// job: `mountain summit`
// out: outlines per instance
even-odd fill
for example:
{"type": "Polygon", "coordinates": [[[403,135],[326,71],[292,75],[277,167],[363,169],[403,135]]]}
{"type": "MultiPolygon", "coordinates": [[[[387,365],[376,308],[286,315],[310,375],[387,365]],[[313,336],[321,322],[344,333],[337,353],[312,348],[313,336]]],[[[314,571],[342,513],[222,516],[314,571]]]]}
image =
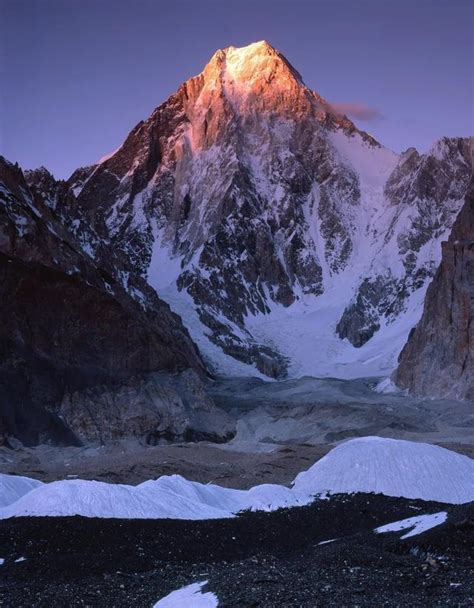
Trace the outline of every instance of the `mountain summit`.
{"type": "Polygon", "coordinates": [[[300,86],[304,86],[301,75],[295,70],[283,55],[266,41],[262,40],[243,47],[230,46],[224,49],[217,50],[213,55],[203,71],[203,76],[208,77],[215,67],[222,75],[222,67],[230,81],[248,83],[263,80],[268,83],[278,79],[297,82],[300,86]]]}
{"type": "Polygon", "coordinates": [[[234,104],[236,109],[244,113],[253,106],[254,110],[269,111],[277,109],[286,110],[289,100],[294,101],[303,96],[307,90],[299,74],[280,53],[265,41],[261,41],[241,48],[230,47],[218,51],[214,54],[202,73],[204,84],[204,90],[208,92],[214,90],[222,94],[234,104]]]}
{"type": "Polygon", "coordinates": [[[29,182],[69,224],[70,230],[86,243],[91,256],[100,264],[104,249],[99,243],[107,243],[180,314],[212,370],[236,374],[261,373],[276,377],[301,374],[353,376],[391,372],[408,333],[420,315],[424,291],[440,260],[440,241],[446,237],[461,206],[472,171],[472,141],[460,138],[439,140],[425,156],[412,149],[399,156],[380,145],[305,85],[300,75],[275,48],[263,41],[241,48],[230,47],[216,52],[201,73],[183,83],[173,95],[133,129],[120,148],[96,165],[77,170],[66,184],[75,200],[74,205],[50,191],[46,194],[32,174],[29,182]],[[91,227],[97,238],[88,241],[91,227]]]}
{"type": "MultiPolygon", "coordinates": [[[[310,116],[321,122],[332,122],[334,126],[341,126],[354,131],[354,125],[346,117],[339,114],[321,97],[306,86],[301,76],[280,52],[265,41],[260,41],[241,48],[230,47],[216,51],[201,74],[187,81],[182,87],[186,97],[186,108],[195,117],[193,110],[200,109],[206,114],[225,109],[229,112],[239,115],[243,120],[250,120],[257,115],[278,115],[292,120],[299,119],[303,120],[310,116]]],[[[209,120],[209,116],[203,116],[204,120],[209,120]]]]}

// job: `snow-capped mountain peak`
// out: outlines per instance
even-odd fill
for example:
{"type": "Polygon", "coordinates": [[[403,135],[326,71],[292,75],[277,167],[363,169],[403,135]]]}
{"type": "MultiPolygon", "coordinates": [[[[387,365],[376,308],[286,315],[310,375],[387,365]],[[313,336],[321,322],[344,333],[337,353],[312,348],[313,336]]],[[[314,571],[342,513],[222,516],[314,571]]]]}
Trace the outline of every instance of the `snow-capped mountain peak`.
{"type": "Polygon", "coordinates": [[[275,80],[280,86],[284,83],[304,87],[302,77],[291,65],[281,53],[274,48],[266,41],[262,40],[239,48],[233,46],[217,50],[213,55],[203,71],[202,74],[206,80],[210,81],[217,76],[231,83],[250,86],[263,81],[270,83],[275,80]]]}
{"type": "Polygon", "coordinates": [[[265,41],[261,41],[241,48],[231,47],[218,51],[214,54],[202,73],[206,88],[219,87],[220,83],[225,94],[237,104],[243,104],[239,109],[244,111],[249,108],[245,103],[260,103],[261,109],[271,109],[271,103],[283,103],[291,97],[295,98],[306,88],[299,74],[280,53],[265,41]]]}
{"type": "Polygon", "coordinates": [[[255,373],[255,365],[263,374],[364,375],[390,371],[410,329],[420,313],[424,290],[440,258],[440,241],[447,234],[460,207],[473,169],[469,139],[444,139],[425,156],[411,149],[399,158],[330,107],[324,99],[306,87],[300,75],[277,49],[263,41],[240,48],[230,47],[216,52],[200,74],[188,80],[145,121],[138,124],[115,153],[93,166],[77,171],[68,182],[77,199],[77,211],[102,239],[113,244],[182,317],[213,368],[234,373],[255,373]]]}
{"type": "MultiPolygon", "coordinates": [[[[294,122],[300,121],[304,123],[308,117],[333,128],[341,128],[350,133],[358,130],[347,117],[336,112],[328,102],[305,85],[301,76],[282,54],[265,41],[260,41],[241,48],[230,47],[216,51],[201,74],[186,81],[178,92],[178,96],[182,93],[184,110],[192,126],[203,125],[207,137],[193,138],[193,145],[205,147],[214,144],[223,124],[230,115],[238,118],[242,127],[258,118],[285,118],[294,122]]],[[[366,140],[375,145],[377,142],[361,131],[366,140]]]]}

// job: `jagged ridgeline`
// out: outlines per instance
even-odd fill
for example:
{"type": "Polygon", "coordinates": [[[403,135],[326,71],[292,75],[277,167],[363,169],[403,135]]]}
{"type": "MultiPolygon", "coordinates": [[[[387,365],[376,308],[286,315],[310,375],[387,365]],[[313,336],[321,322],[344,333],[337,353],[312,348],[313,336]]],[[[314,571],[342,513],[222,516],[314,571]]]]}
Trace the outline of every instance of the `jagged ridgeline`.
{"type": "MultiPolygon", "coordinates": [[[[77,443],[78,439],[69,428],[79,428],[66,414],[77,416],[77,391],[123,382],[133,376],[137,385],[145,382],[143,374],[162,372],[194,374],[186,383],[198,385],[206,371],[197,349],[179,319],[141,277],[130,273],[111,249],[106,247],[100,263],[88,255],[89,250],[72,234],[56,210],[30,191],[21,170],[0,158],[0,435],[14,436],[27,444],[49,441],[61,443],[77,443]],[[127,289],[119,278],[127,275],[127,289]]],[[[89,424],[95,435],[100,434],[99,421],[107,415],[107,408],[88,408],[88,401],[83,400],[82,419],[89,413],[89,424]]],[[[103,420],[110,434],[114,431],[113,418],[120,419],[119,400],[109,393],[109,407],[113,412],[112,420],[103,420]]],[[[67,205],[75,203],[64,184],[53,184],[67,205]]],[[[167,400],[174,405],[175,422],[184,416],[170,387],[167,400]]],[[[137,401],[135,416],[128,424],[136,424],[141,409],[137,401]]],[[[90,231],[88,243],[94,242],[94,233],[90,231]]],[[[99,396],[96,388],[95,403],[102,403],[99,396]]],[[[97,250],[103,246],[96,240],[97,250]]],[[[145,425],[145,409],[141,414],[145,425]]],[[[122,427],[127,426],[122,416],[122,427]]]]}

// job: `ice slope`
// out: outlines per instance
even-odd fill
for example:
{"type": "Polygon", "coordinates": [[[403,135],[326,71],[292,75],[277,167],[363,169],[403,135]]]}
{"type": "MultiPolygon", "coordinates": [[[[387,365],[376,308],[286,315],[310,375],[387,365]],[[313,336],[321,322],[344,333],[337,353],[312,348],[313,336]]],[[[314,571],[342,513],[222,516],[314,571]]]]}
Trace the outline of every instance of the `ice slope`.
{"type": "Polygon", "coordinates": [[[474,501],[474,460],[434,445],[374,437],[352,439],[340,445],[306,471],[297,476],[291,489],[283,486],[269,484],[256,486],[247,491],[231,489],[189,481],[178,475],[164,476],[157,480],[144,482],[136,487],[92,481],[76,480],[59,481],[41,485],[7,506],[0,508],[0,519],[18,516],[58,516],[81,515],[86,517],[159,519],[164,518],[197,520],[233,517],[237,513],[247,509],[269,511],[284,507],[292,507],[310,503],[315,495],[324,496],[328,493],[374,492],[388,495],[458,504],[474,501]]]}
{"type": "Polygon", "coordinates": [[[433,514],[428,514],[409,518],[381,526],[373,530],[377,533],[398,532],[396,531],[410,530],[400,538],[403,539],[418,535],[445,522],[447,518],[447,513],[443,511],[433,514]]]}
{"type": "Polygon", "coordinates": [[[468,502],[474,500],[474,460],[438,446],[422,443],[376,437],[366,437],[351,440],[336,447],[307,471],[300,473],[295,479],[293,488],[299,492],[307,492],[318,493],[326,491],[334,493],[370,492],[393,496],[401,496],[457,504],[468,502]]]}
{"type": "Polygon", "coordinates": [[[214,608],[218,606],[218,598],[213,592],[202,592],[202,588],[207,584],[207,580],[202,582],[194,583],[172,592],[168,595],[157,602],[153,608],[214,608]]]}
{"type": "Polygon", "coordinates": [[[23,496],[34,489],[43,485],[40,481],[26,477],[3,474],[0,474],[0,508],[5,507],[15,502],[23,496]]]}
{"type": "Polygon", "coordinates": [[[289,359],[288,376],[293,379],[304,376],[323,377],[334,377],[345,379],[374,376],[389,376],[397,364],[397,359],[410,331],[416,324],[421,316],[423,307],[424,290],[420,289],[412,295],[407,304],[407,311],[392,322],[381,319],[381,327],[371,340],[359,348],[355,348],[347,339],[342,340],[336,336],[336,327],[347,303],[346,287],[350,277],[345,282],[343,276],[340,282],[334,284],[320,297],[301,297],[299,301],[287,308],[277,304],[269,304],[270,314],[247,317],[246,325],[256,339],[273,346],[285,357],[289,359]]]}
{"type": "MultiPolygon", "coordinates": [[[[268,314],[248,315],[245,320],[246,327],[257,341],[275,348],[289,361],[288,378],[297,378],[306,376],[348,379],[375,376],[388,377],[396,367],[398,355],[406,342],[407,336],[421,317],[425,290],[420,288],[408,299],[406,312],[400,315],[394,323],[381,319],[381,328],[371,340],[359,348],[355,348],[347,339],[342,340],[336,336],[336,327],[347,304],[347,286],[354,282],[351,270],[339,276],[340,280],[334,283],[320,297],[299,295],[299,300],[288,308],[269,300],[267,304],[269,310],[268,314]]],[[[210,368],[223,375],[238,376],[254,376],[269,380],[253,366],[239,361],[227,355],[208,338],[209,330],[200,320],[191,296],[184,291],[179,292],[172,283],[157,289],[160,295],[182,319],[184,324],[210,368]]]]}

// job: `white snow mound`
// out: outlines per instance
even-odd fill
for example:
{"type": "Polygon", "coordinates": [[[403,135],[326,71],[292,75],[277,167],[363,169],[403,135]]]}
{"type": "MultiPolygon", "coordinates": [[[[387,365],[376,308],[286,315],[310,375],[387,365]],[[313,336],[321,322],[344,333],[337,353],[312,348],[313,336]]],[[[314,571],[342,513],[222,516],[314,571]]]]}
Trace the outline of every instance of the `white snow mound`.
{"type": "Polygon", "coordinates": [[[170,475],[134,486],[82,480],[71,480],[51,482],[33,491],[31,496],[21,498],[13,504],[0,509],[0,519],[18,516],[74,516],[133,519],[160,519],[165,518],[194,520],[228,518],[243,510],[258,510],[269,511],[284,507],[308,503],[311,499],[306,493],[300,497],[299,493],[283,486],[275,485],[262,485],[254,487],[247,491],[231,489],[189,481],[178,475],[170,475]]]}
{"type": "Polygon", "coordinates": [[[40,481],[26,477],[4,474],[0,474],[0,507],[5,507],[15,502],[27,493],[40,486],[43,485],[40,481]]]}
{"type": "Polygon", "coordinates": [[[474,500],[474,460],[441,447],[429,444],[375,437],[365,437],[351,440],[337,446],[308,470],[299,474],[296,478],[293,487],[300,492],[309,492],[318,493],[326,491],[333,493],[373,492],[396,497],[416,498],[455,504],[461,504],[474,500]]]}
{"type": "Polygon", "coordinates": [[[249,490],[238,490],[189,481],[178,475],[167,476],[135,486],[80,480],[59,481],[40,485],[11,504],[0,508],[0,519],[22,516],[61,516],[80,515],[88,517],[148,519],[170,518],[195,520],[233,517],[239,512],[247,509],[269,511],[284,507],[291,507],[307,504],[317,495],[332,493],[374,492],[387,495],[459,504],[474,501],[474,460],[434,445],[374,437],[352,439],[338,446],[308,470],[297,476],[291,489],[283,486],[266,484],[253,487],[249,490]]]}

